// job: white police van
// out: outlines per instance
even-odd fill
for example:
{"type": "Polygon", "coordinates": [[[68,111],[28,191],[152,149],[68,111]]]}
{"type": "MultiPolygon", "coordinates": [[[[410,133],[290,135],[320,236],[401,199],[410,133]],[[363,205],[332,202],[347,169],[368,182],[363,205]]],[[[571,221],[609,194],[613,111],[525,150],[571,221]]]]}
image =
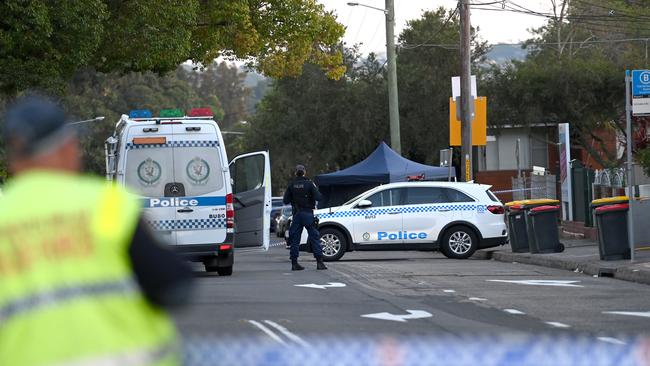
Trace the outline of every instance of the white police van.
{"type": "Polygon", "coordinates": [[[154,117],[149,110],[137,110],[122,116],[116,126],[114,134],[105,141],[107,179],[115,181],[141,197],[146,219],[154,231],[184,257],[204,264],[206,271],[215,271],[222,275],[232,275],[234,249],[268,249],[271,202],[271,183],[269,157],[268,152],[257,152],[241,155],[228,162],[221,131],[208,108],[191,109],[187,117],[182,110],[162,110],[159,117],[154,117]]]}
{"type": "MultiPolygon", "coordinates": [[[[500,202],[489,190],[491,186],[471,183],[441,182],[405,182],[382,185],[365,192],[340,206],[314,211],[320,221],[319,226],[320,238],[325,260],[332,261],[340,259],[346,251],[363,250],[440,250],[446,257],[461,259],[469,258],[476,250],[505,244],[507,240],[507,231],[504,219],[504,207],[500,202]]],[[[304,231],[301,240],[301,250],[311,251],[307,244],[307,235],[304,231]]]]}

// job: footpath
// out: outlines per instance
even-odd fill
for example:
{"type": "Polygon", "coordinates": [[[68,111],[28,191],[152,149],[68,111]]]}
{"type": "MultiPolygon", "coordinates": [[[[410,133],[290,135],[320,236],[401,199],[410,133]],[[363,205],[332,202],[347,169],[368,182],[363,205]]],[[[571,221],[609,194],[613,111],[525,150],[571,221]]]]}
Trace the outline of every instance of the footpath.
{"type": "Polygon", "coordinates": [[[565,246],[565,251],[561,253],[542,254],[520,253],[513,253],[509,245],[483,250],[476,253],[478,258],[495,260],[503,262],[514,262],[568,270],[578,273],[602,277],[612,277],[617,279],[641,283],[650,284],[650,247],[638,248],[635,252],[635,261],[626,260],[606,261],[600,260],[599,255],[598,243],[588,239],[560,239],[565,246]]]}

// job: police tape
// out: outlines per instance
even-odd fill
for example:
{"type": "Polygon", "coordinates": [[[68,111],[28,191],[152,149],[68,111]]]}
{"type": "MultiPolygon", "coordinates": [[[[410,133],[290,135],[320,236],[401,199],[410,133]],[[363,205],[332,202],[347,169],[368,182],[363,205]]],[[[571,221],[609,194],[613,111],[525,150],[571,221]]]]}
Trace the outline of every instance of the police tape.
{"type": "Polygon", "coordinates": [[[211,365],[268,366],[318,366],[333,365],[342,366],[385,365],[398,366],[453,365],[511,366],[540,365],[603,366],[607,365],[628,366],[650,366],[650,337],[598,337],[591,335],[580,336],[559,333],[543,335],[512,335],[490,334],[467,336],[445,335],[426,337],[352,337],[348,336],[303,338],[303,343],[278,343],[266,338],[223,338],[214,336],[185,338],[184,359],[186,366],[211,365]]]}

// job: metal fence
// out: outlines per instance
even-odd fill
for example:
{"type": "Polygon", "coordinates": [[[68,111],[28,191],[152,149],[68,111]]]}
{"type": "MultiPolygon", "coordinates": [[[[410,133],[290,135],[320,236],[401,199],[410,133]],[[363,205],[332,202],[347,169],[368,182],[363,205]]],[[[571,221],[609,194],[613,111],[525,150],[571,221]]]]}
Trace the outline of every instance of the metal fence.
{"type": "Polygon", "coordinates": [[[614,168],[610,169],[596,170],[595,172],[593,186],[593,199],[616,196],[625,194],[625,184],[626,172],[624,168],[614,168]]]}
{"type": "Polygon", "coordinates": [[[518,178],[513,176],[512,181],[512,188],[513,200],[537,199],[542,198],[557,199],[556,180],[556,175],[531,175],[518,178]]]}

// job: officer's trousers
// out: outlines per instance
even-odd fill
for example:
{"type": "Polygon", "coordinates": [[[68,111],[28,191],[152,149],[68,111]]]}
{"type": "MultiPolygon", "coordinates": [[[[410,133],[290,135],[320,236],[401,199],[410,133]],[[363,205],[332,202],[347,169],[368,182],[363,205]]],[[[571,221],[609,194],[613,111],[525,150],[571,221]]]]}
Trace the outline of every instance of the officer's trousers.
{"type": "Polygon", "coordinates": [[[303,228],[306,228],[308,233],[308,242],[311,246],[312,251],[315,258],[322,257],[322,248],[320,242],[319,233],[314,223],[314,214],[310,211],[299,211],[293,214],[292,221],[289,231],[290,259],[294,260],[299,257],[299,246],[303,228]]]}

